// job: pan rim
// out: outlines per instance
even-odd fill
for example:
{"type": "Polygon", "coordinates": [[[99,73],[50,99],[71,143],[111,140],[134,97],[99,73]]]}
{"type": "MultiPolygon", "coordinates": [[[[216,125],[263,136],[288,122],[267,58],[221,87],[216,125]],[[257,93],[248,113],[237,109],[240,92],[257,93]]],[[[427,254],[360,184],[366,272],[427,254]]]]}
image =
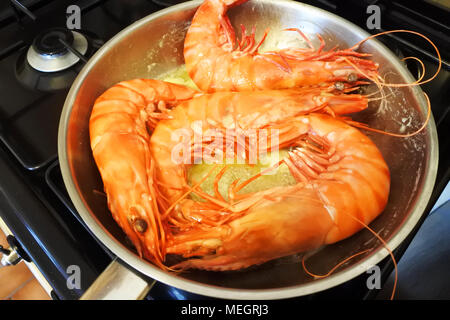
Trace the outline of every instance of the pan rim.
{"type": "MultiPolygon", "coordinates": [[[[150,21],[174,12],[193,9],[203,1],[196,0],[187,2],[164,9],[143,18],[124,29],[108,41],[103,47],[99,49],[83,68],[72,85],[65,101],[58,129],[58,153],[61,170],[65,186],[74,205],[83,220],[95,236],[110,250],[119,258],[132,268],[156,280],[173,287],[205,296],[228,299],[280,299],[296,297],[311,294],[328,289],[348,281],[362,274],[388,256],[388,251],[381,246],[365,259],[358,263],[326,278],[288,287],[267,289],[241,289],[229,288],[206,284],[169,274],[137,256],[124,246],[100,225],[81,196],[74,182],[68,159],[67,141],[68,133],[68,126],[73,106],[79,91],[93,66],[102,58],[104,54],[134,31],[150,21]]],[[[411,211],[397,232],[387,242],[389,248],[394,249],[398,247],[412,231],[424,213],[432,192],[437,174],[438,158],[437,131],[432,114],[427,129],[427,140],[429,151],[427,155],[422,192],[415,204],[411,207],[411,211]]],[[[288,0],[277,3],[277,5],[306,7],[310,10],[317,10],[364,36],[370,36],[367,32],[350,22],[334,14],[316,7],[288,0]]],[[[390,57],[394,65],[408,81],[415,81],[407,69],[400,64],[396,56],[377,40],[371,39],[371,43],[382,55],[390,57]]],[[[419,87],[415,87],[415,95],[419,102],[421,112],[425,110],[426,102],[419,87]]],[[[256,0],[262,3],[268,3],[272,0],[256,0]]]]}

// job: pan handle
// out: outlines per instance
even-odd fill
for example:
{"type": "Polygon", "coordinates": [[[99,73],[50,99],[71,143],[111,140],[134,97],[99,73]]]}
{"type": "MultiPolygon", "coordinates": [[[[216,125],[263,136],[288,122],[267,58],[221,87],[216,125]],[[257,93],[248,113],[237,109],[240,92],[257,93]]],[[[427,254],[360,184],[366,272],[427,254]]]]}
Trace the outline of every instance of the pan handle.
{"type": "Polygon", "coordinates": [[[121,263],[117,257],[110,264],[88,289],[79,300],[140,300],[144,298],[155,283],[157,281],[153,280],[149,281],[144,279],[132,271],[121,263]]]}

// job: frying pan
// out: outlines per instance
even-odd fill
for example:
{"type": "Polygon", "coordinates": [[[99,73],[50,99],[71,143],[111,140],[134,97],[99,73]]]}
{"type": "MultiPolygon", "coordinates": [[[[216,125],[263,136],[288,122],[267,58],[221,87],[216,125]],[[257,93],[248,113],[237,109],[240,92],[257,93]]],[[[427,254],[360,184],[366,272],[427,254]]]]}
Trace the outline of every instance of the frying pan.
{"type": "MultiPolygon", "coordinates": [[[[192,271],[179,274],[169,273],[140,258],[108,211],[105,197],[100,196],[93,190],[103,190],[102,182],[91,154],[88,125],[94,100],[109,87],[120,81],[136,78],[154,78],[183,64],[183,40],[191,20],[201,1],[191,1],[171,7],[148,16],[126,28],[103,46],[87,63],[73,84],[65,102],[60,122],[58,147],[61,170],[67,190],[78,212],[89,229],[117,258],[87,292],[85,298],[117,298],[116,293],[129,293],[134,298],[140,298],[152,285],[136,274],[141,274],[179,289],[207,296],[230,299],[279,299],[311,294],[343,283],[363,273],[386,257],[389,253],[366,229],[343,241],[320,249],[307,259],[308,268],[318,274],[325,273],[339,262],[359,251],[370,249],[367,253],[351,260],[327,278],[314,280],[302,270],[300,255],[289,256],[241,271],[223,272],[192,271]]],[[[366,132],[381,151],[391,171],[391,191],[386,209],[370,226],[386,241],[390,249],[394,249],[407,237],[419,220],[429,200],[437,173],[438,151],[437,134],[432,116],[425,130],[410,138],[397,138],[366,132]]],[[[234,27],[244,24],[249,29],[255,24],[258,39],[268,26],[271,31],[267,42],[286,38],[285,28],[297,27],[314,39],[319,32],[327,43],[327,50],[337,45],[341,48],[347,48],[367,37],[368,33],[338,16],[311,6],[291,1],[253,0],[228,11],[234,27]]],[[[390,132],[412,132],[421,126],[426,117],[427,103],[419,86],[387,90],[385,99],[371,102],[368,109],[356,115],[355,119],[390,132]]],[[[389,83],[409,83],[415,81],[406,67],[394,54],[377,40],[372,39],[361,46],[360,51],[373,54],[373,59],[380,64],[380,73],[389,83]]],[[[370,85],[366,92],[373,92],[377,88],[370,85]]]]}

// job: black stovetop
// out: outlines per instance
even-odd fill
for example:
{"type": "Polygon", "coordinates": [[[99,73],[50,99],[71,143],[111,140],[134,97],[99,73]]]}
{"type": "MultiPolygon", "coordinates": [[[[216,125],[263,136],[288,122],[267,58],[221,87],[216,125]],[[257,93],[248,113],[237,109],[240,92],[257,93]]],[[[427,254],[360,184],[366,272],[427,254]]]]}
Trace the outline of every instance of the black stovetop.
{"type": "MultiPolygon", "coordinates": [[[[13,233],[26,258],[33,261],[53,288],[53,297],[57,299],[78,299],[114,257],[89,232],[75,210],[65,190],[60,171],[57,156],[57,131],[62,107],[70,85],[84,62],[78,62],[72,69],[53,75],[28,73],[24,58],[29,47],[38,34],[49,28],[66,27],[66,8],[74,3],[82,9],[81,31],[90,41],[90,47],[86,55],[92,54],[102,43],[133,22],[164,7],[149,0],[58,0],[25,0],[20,2],[32,12],[32,17],[12,7],[8,0],[0,3],[0,108],[0,215],[13,233]],[[66,269],[72,265],[78,265],[82,271],[81,289],[68,289],[66,283],[69,276],[66,269]]],[[[423,90],[430,96],[440,139],[440,162],[437,183],[427,210],[430,210],[449,180],[450,146],[448,139],[442,139],[450,126],[449,103],[445,94],[450,91],[450,65],[444,61],[443,70],[434,81],[423,86],[423,90]]],[[[449,60],[450,52],[448,37],[449,30],[440,19],[439,15],[428,15],[413,8],[405,8],[404,1],[375,1],[383,9],[383,29],[394,29],[402,26],[419,31],[431,37],[441,49],[443,58],[449,60]],[[422,21],[427,26],[426,30],[421,30],[418,21],[422,21]]],[[[364,14],[368,1],[354,1],[321,0],[305,2],[338,14],[365,28],[364,14]]],[[[436,68],[436,61],[430,48],[408,37],[402,38],[386,37],[385,43],[395,52],[420,57],[424,62],[430,75],[436,68]]],[[[370,299],[377,293],[366,288],[366,277],[358,277],[340,286],[302,299],[319,299],[337,297],[355,299],[370,299]]],[[[204,298],[158,283],[152,290],[147,299],[199,299],[204,298]]],[[[380,264],[384,279],[389,275],[392,265],[388,259],[380,264]]],[[[398,260],[406,249],[414,233],[395,252],[398,260]]],[[[417,76],[417,68],[412,64],[409,69],[417,76]]],[[[427,10],[437,9],[430,5],[427,10]]]]}

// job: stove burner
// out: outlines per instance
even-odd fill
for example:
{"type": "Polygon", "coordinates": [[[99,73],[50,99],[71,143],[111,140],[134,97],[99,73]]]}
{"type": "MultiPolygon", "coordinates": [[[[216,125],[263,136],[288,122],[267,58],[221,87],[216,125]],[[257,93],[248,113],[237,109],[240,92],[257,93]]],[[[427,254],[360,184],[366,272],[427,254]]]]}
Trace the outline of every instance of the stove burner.
{"type": "Polygon", "coordinates": [[[34,41],[32,46],[28,49],[27,56],[27,60],[31,67],[42,72],[55,72],[67,69],[79,62],[80,58],[66,48],[66,44],[70,45],[70,46],[84,56],[88,49],[88,40],[80,33],[62,28],[54,28],[46,31],[37,36],[34,41]]]}
{"type": "Polygon", "coordinates": [[[23,49],[17,57],[16,63],[15,74],[19,82],[29,89],[48,92],[68,88],[72,83],[83,66],[78,56],[70,51],[73,49],[78,51],[86,60],[90,58],[94,52],[102,46],[105,42],[94,33],[84,30],[71,31],[59,28],[54,28],[38,36],[31,47],[23,49]],[[38,53],[38,51],[42,52],[45,50],[47,54],[38,53]],[[70,46],[70,50],[67,49],[66,44],[70,46]]]}
{"type": "Polygon", "coordinates": [[[60,40],[64,40],[68,44],[72,45],[74,41],[74,35],[69,29],[58,28],[49,30],[40,34],[34,39],[33,44],[34,50],[38,53],[42,55],[56,55],[64,53],[66,51],[66,47],[62,43],[60,40]]]}

